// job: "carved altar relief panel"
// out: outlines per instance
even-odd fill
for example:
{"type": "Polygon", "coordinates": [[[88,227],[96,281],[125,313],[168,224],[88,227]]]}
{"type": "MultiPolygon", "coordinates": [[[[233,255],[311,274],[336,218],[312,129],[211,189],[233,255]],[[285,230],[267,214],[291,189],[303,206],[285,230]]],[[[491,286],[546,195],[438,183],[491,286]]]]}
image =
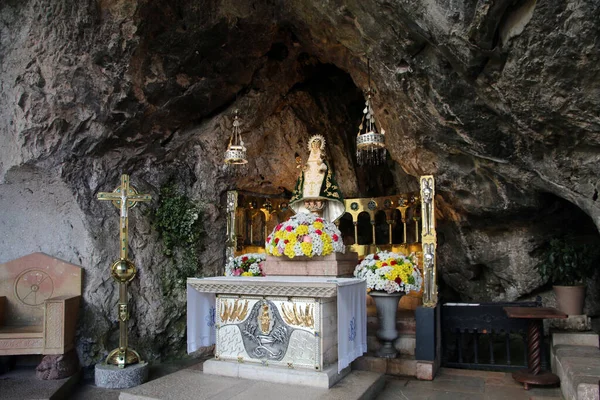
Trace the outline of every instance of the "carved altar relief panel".
{"type": "Polygon", "coordinates": [[[321,304],[317,298],[297,298],[218,295],[216,303],[217,333],[215,354],[217,359],[242,362],[259,363],[265,365],[279,365],[294,368],[305,368],[313,370],[320,370],[324,367],[321,349],[321,304]]]}

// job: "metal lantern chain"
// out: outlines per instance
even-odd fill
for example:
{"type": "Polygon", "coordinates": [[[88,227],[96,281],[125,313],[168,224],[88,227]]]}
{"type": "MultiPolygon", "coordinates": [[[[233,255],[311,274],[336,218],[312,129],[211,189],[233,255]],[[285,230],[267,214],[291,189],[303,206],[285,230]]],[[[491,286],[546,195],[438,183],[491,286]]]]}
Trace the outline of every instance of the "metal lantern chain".
{"type": "Polygon", "coordinates": [[[358,131],[357,140],[357,160],[359,165],[377,165],[385,162],[386,156],[385,132],[382,128],[380,133],[376,126],[374,112],[371,99],[373,94],[371,87],[370,68],[370,64],[368,59],[368,78],[369,86],[366,94],[367,98],[365,103],[365,107],[363,111],[363,117],[358,131]]]}
{"type": "Polygon", "coordinates": [[[238,116],[238,110],[235,110],[232,132],[228,146],[225,152],[224,162],[227,168],[239,168],[243,165],[248,163],[246,152],[246,148],[242,139],[240,125],[240,120],[238,116]]]}

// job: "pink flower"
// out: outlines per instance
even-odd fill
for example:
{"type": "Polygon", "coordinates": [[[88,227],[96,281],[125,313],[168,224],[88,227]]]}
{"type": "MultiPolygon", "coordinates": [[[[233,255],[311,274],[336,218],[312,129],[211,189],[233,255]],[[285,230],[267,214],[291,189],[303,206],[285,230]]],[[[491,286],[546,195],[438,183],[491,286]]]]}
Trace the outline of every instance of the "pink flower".
{"type": "Polygon", "coordinates": [[[337,234],[333,234],[332,239],[337,242],[339,238],[337,234]]]}
{"type": "Polygon", "coordinates": [[[282,228],[282,224],[281,223],[276,226],[276,231],[278,231],[282,228]]]}
{"type": "Polygon", "coordinates": [[[243,272],[244,271],[240,268],[233,270],[233,276],[240,276],[243,272]]]}
{"type": "Polygon", "coordinates": [[[315,232],[316,234],[321,235],[322,235],[322,231],[318,229],[316,229],[315,232]]]}
{"type": "Polygon", "coordinates": [[[275,239],[275,244],[278,244],[280,239],[278,238],[275,239]]]}
{"type": "Polygon", "coordinates": [[[323,222],[323,219],[321,218],[316,218],[316,220],[314,221],[319,222],[323,222]]]}
{"type": "Polygon", "coordinates": [[[293,227],[289,225],[286,227],[286,231],[289,232],[291,232],[293,229],[293,227]]]}
{"type": "Polygon", "coordinates": [[[271,239],[271,236],[268,236],[266,242],[266,243],[270,243],[271,239]]]}
{"type": "Polygon", "coordinates": [[[312,243],[312,239],[309,235],[305,235],[303,239],[303,242],[308,243],[312,243]]]}

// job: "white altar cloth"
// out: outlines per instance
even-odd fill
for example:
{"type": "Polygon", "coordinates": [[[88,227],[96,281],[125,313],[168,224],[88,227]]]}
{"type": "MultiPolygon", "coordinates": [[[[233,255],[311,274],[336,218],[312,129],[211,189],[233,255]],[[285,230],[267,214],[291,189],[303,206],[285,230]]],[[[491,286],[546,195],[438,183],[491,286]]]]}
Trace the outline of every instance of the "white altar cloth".
{"type": "MultiPolygon", "coordinates": [[[[329,287],[335,286],[337,290],[338,371],[339,372],[348,366],[355,359],[367,351],[367,336],[366,325],[367,321],[366,306],[366,281],[354,278],[309,277],[301,276],[269,276],[267,277],[217,277],[200,279],[205,283],[214,283],[216,287],[220,285],[234,285],[239,284],[240,290],[244,285],[258,283],[271,287],[294,285],[299,285],[329,287]]],[[[192,353],[201,347],[215,344],[216,339],[215,316],[216,297],[214,292],[200,292],[188,283],[187,288],[187,347],[188,353],[192,353]]],[[[227,292],[217,292],[222,295],[227,292]]]]}

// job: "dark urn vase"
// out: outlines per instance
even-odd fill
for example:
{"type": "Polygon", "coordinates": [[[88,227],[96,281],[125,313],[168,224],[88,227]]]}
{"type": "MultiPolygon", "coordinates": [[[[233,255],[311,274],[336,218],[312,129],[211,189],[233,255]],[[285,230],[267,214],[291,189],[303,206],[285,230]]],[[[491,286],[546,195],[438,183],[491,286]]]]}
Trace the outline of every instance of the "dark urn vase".
{"type": "Polygon", "coordinates": [[[404,293],[399,292],[391,293],[373,291],[369,293],[375,302],[379,323],[379,328],[376,335],[381,344],[381,348],[377,351],[377,356],[384,358],[393,358],[397,357],[398,353],[394,346],[394,341],[398,336],[398,332],[396,328],[397,310],[399,302],[404,293]]]}

